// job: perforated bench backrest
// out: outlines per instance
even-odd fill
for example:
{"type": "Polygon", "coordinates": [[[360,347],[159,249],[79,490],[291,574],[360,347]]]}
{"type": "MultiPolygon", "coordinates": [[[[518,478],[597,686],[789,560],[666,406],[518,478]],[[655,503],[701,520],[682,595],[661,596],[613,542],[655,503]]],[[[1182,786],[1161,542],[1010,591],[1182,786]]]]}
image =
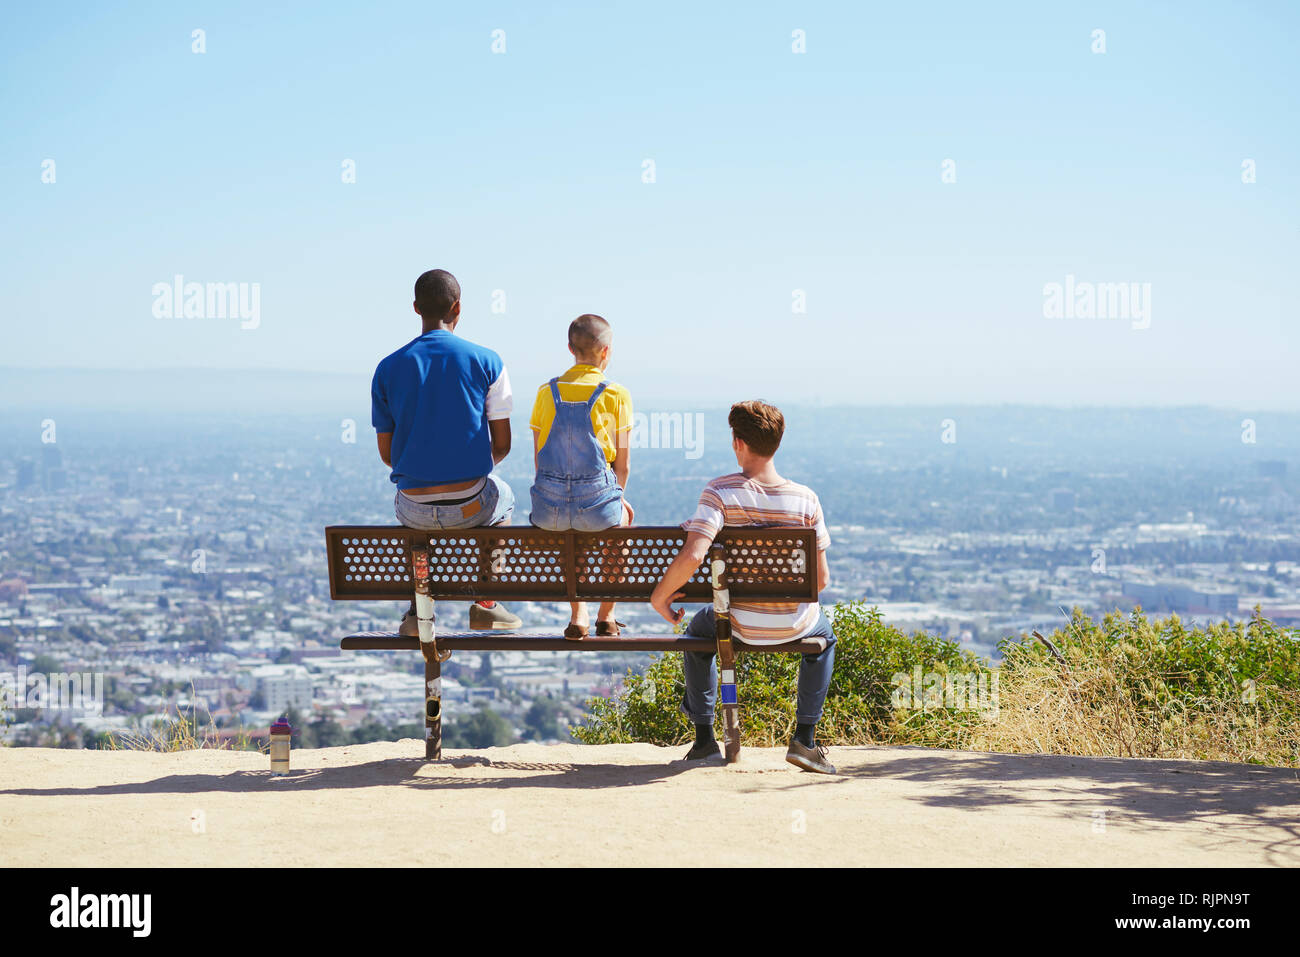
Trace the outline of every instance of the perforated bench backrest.
{"type": "MultiPolygon", "coordinates": [[[[483,528],[433,532],[386,526],[333,526],[325,528],[331,592],[333,599],[378,600],[408,599],[413,593],[411,549],[428,546],[432,593],[433,599],[474,598],[506,600],[599,600],[646,601],[687,536],[679,526],[618,528],[597,532],[552,532],[530,526],[483,528]]],[[[815,531],[807,528],[725,528],[716,539],[724,547],[731,595],[744,600],[817,601],[815,531]]],[[[712,597],[706,558],[684,589],[686,601],[709,601],[712,597]]]]}

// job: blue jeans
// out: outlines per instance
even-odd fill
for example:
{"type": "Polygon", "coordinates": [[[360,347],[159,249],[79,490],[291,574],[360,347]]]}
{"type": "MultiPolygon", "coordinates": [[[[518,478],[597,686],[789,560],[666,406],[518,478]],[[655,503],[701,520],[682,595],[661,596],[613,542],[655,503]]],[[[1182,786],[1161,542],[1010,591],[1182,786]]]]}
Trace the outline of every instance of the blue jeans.
{"type": "MultiPolygon", "coordinates": [[[[829,620],[820,610],[817,620],[805,637],[825,639],[827,647],[819,653],[804,654],[799,668],[796,719],[800,724],[814,724],[820,719],[833,670],[835,639],[829,620]]],[[[686,651],[683,666],[686,687],[681,709],[694,724],[712,724],[714,717],[716,686],[715,651],[703,652],[686,651]]],[[[695,637],[716,638],[714,609],[710,606],[696,613],[685,633],[695,637]]]]}
{"type": "Polygon", "coordinates": [[[452,529],[504,524],[510,520],[515,500],[513,492],[506,482],[493,473],[487,476],[484,486],[474,498],[467,502],[451,505],[436,502],[426,503],[413,502],[400,491],[396,493],[395,510],[397,519],[403,526],[423,530],[452,529]]]}
{"type": "Polygon", "coordinates": [[[623,493],[612,470],[607,468],[593,476],[576,478],[564,477],[539,471],[531,491],[532,509],[529,521],[535,526],[550,530],[597,531],[619,526],[623,518],[623,493]]]}

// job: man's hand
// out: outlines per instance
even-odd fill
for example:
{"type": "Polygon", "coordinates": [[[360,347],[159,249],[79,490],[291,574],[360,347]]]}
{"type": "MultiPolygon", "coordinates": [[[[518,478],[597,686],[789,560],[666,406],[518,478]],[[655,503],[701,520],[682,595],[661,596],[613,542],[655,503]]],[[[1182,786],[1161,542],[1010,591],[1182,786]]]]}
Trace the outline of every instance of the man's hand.
{"type": "Polygon", "coordinates": [[[684,592],[676,592],[669,595],[666,589],[662,588],[662,581],[661,586],[656,588],[651,597],[650,604],[663,618],[671,624],[675,625],[681,621],[685,615],[685,608],[672,608],[672,603],[684,597],[684,592]]]}
{"type": "Polygon", "coordinates": [[[674,625],[683,620],[685,609],[672,609],[672,602],[684,597],[684,592],[680,590],[686,585],[706,555],[712,541],[711,537],[699,533],[691,532],[652,593],[651,605],[665,620],[674,625]]]}

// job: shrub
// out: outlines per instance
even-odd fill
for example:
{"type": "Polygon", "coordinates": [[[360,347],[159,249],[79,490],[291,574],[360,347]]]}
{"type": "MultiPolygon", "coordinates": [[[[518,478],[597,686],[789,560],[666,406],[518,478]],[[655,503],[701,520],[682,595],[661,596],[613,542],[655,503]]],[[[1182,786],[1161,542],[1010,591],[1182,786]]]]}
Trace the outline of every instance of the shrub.
{"type": "MultiPolygon", "coordinates": [[[[1018,752],[1189,758],[1300,766],[1300,639],[1256,614],[1252,621],[1188,627],[1176,616],[1151,621],[1139,609],[1128,615],[1115,611],[1097,623],[1076,608],[1069,623],[1048,637],[1064,660],[1059,661],[1034,637],[1023,635],[1000,642],[1001,664],[995,667],[949,640],[918,632],[910,635],[882,622],[879,610],[856,603],[835,607],[836,663],[817,737],[830,745],[894,744],[1018,752]],[[925,701],[920,707],[895,707],[897,676],[910,676],[917,667],[929,678],[972,677],[986,682],[997,708],[980,710],[968,702],[925,701]]],[[[575,738],[589,744],[641,742],[676,746],[692,740],[693,731],[679,707],[685,687],[678,653],[658,656],[643,673],[630,672],[616,697],[589,699],[587,723],[572,730],[575,738]]],[[[798,655],[740,653],[736,664],[743,743],[747,746],[783,746],[793,732],[798,655]]]]}
{"type": "Polygon", "coordinates": [[[1138,609],[1128,616],[1116,610],[1097,623],[1076,608],[1068,625],[1049,636],[1065,660],[1060,663],[1035,639],[1006,640],[1001,644],[1000,721],[985,727],[974,745],[981,749],[1141,757],[1172,757],[1300,766],[1300,644],[1295,635],[1256,614],[1249,622],[1220,622],[1190,629],[1176,615],[1151,621],[1138,609]]]}
{"type": "MultiPolygon", "coordinates": [[[[918,632],[910,636],[881,620],[880,611],[859,602],[835,608],[836,662],[818,733],[819,740],[834,744],[925,743],[937,746],[963,746],[969,727],[981,720],[973,713],[961,712],[959,717],[934,711],[901,711],[893,707],[894,677],[920,665],[925,672],[990,674],[989,665],[952,641],[918,632]]],[[[587,724],[572,729],[575,737],[586,744],[637,742],[674,746],[691,740],[694,732],[679,706],[684,692],[680,653],[664,653],[642,673],[628,672],[623,689],[615,698],[589,698],[587,724]]],[[[799,655],[740,652],[736,664],[738,692],[741,701],[741,743],[748,746],[784,746],[794,731],[799,655]]],[[[716,723],[721,734],[721,710],[716,723]]]]}

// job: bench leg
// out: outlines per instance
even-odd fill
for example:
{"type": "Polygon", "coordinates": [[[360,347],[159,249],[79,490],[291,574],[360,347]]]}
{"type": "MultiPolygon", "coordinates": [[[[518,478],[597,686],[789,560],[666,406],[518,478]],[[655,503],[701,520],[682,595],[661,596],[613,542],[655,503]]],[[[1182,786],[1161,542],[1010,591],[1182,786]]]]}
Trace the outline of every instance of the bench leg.
{"type": "Polygon", "coordinates": [[[719,673],[719,694],[724,726],[726,764],[734,763],[739,759],[740,746],[739,707],[735,671],[734,652],[731,637],[729,616],[717,616],[716,620],[717,634],[717,653],[719,673]]]}
{"type": "Polygon", "coordinates": [[[436,655],[425,659],[424,675],[425,687],[425,760],[440,760],[442,756],[441,747],[441,664],[436,655]]]}
{"type": "Polygon", "coordinates": [[[725,756],[726,764],[735,763],[739,758],[740,744],[739,709],[729,607],[729,591],[724,548],[715,542],[710,551],[710,570],[715,618],[715,631],[719,677],[719,695],[724,724],[725,756]]]}
{"type": "Polygon", "coordinates": [[[450,653],[440,654],[436,646],[434,603],[430,591],[429,552],[427,548],[412,548],[412,570],[414,581],[414,602],[416,610],[421,651],[425,662],[425,724],[426,760],[439,760],[441,755],[441,663],[450,653]]]}

